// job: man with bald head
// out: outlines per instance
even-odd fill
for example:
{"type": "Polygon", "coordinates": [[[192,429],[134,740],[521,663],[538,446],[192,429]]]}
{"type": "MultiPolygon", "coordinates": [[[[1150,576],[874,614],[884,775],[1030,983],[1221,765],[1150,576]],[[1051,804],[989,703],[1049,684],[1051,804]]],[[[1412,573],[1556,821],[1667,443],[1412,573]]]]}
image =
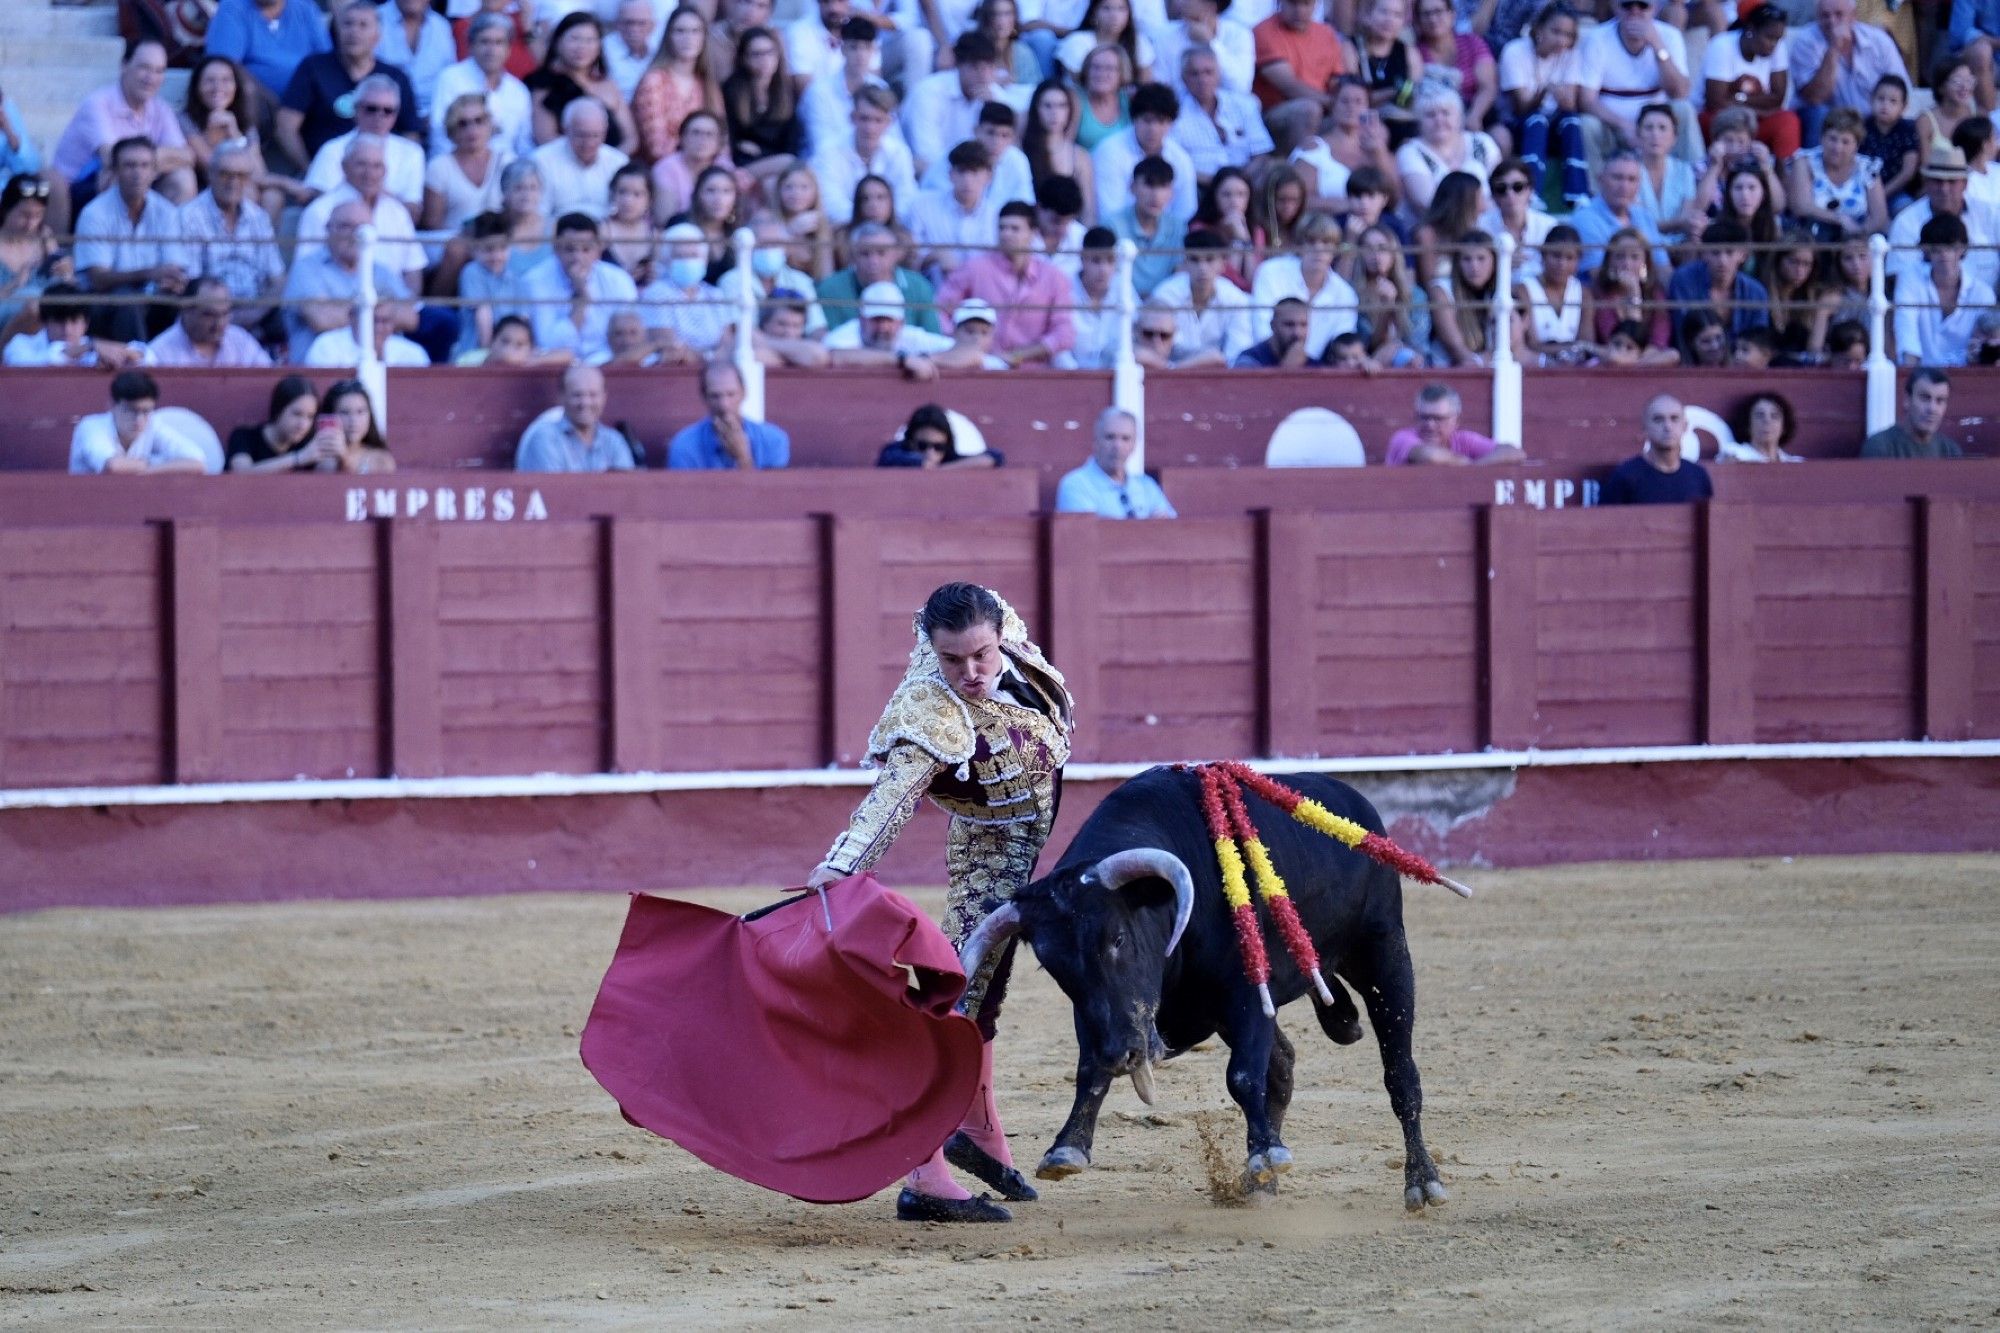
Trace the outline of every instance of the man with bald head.
{"type": "Polygon", "coordinates": [[[1644,442],[1641,454],[1619,465],[1604,482],[1600,498],[1603,504],[1693,503],[1713,497],[1710,479],[1700,464],[1682,457],[1682,441],[1688,430],[1683,404],[1672,395],[1661,393],[1648,400],[1643,413],[1644,442]]]}
{"type": "Polygon", "coordinates": [[[427,259],[422,246],[416,242],[415,221],[407,208],[387,191],[387,144],[384,136],[361,132],[347,141],[341,164],[343,184],[321,196],[305,209],[298,224],[298,257],[314,253],[327,236],[329,220],[336,207],[354,201],[364,206],[377,234],[376,260],[404,276],[405,283],[414,290],[420,286],[427,259]]]}
{"type": "Polygon", "coordinates": [[[593,97],[579,97],[566,104],[561,119],[562,135],[538,147],[528,160],[535,162],[544,180],[544,207],[551,217],[579,211],[601,221],[608,217],[611,179],[630,160],[626,154],[606,143],[611,121],[606,106],[593,97]]]}
{"type": "Polygon", "coordinates": [[[1906,77],[1901,55],[1894,39],[1881,27],[1856,22],[1856,0],[1818,0],[1813,25],[1792,28],[1788,37],[1790,82],[1808,148],[1817,145],[1824,117],[1833,107],[1848,107],[1868,116],[1873,87],[1888,73],[1906,77]]]}
{"type": "Polygon", "coordinates": [[[585,473],[634,469],[634,451],[622,433],[602,421],[606,403],[605,376],[594,366],[573,364],[562,375],[560,413],[546,413],[529,426],[519,442],[515,463],[517,471],[585,473]]]}
{"type": "MultiPolygon", "coordinates": [[[[352,318],[353,303],[358,299],[360,279],[360,227],[370,221],[369,209],[361,201],[352,198],[336,203],[327,214],[323,242],[308,251],[304,246],[293,264],[284,290],[284,316],[289,336],[291,362],[301,364],[314,338],[320,333],[346,325],[352,318]]],[[[382,300],[410,298],[411,289],[401,274],[385,266],[378,258],[373,270],[376,289],[382,300]]]]}

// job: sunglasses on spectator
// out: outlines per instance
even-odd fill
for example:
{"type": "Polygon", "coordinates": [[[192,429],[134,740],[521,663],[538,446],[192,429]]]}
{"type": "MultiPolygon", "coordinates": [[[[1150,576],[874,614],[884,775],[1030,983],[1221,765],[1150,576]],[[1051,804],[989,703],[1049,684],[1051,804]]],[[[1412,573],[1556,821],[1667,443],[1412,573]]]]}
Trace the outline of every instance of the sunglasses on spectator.
{"type": "Polygon", "coordinates": [[[1623,0],[1619,7],[1622,11],[1629,12],[1650,11],[1652,7],[1652,0],[1623,0]]]}
{"type": "Polygon", "coordinates": [[[378,103],[374,104],[364,104],[358,105],[357,114],[397,115],[399,110],[398,106],[378,103]]]}
{"type": "Polygon", "coordinates": [[[1494,183],[1491,188],[1495,195],[1505,195],[1519,193],[1528,193],[1533,189],[1530,182],[1524,179],[1511,179],[1494,183]]]}
{"type": "Polygon", "coordinates": [[[1149,341],[1171,341],[1175,335],[1174,330],[1170,329],[1140,329],[1139,337],[1149,341]]]}
{"type": "Polygon", "coordinates": [[[21,199],[45,199],[49,197],[51,188],[48,182],[37,179],[28,179],[20,182],[17,188],[17,193],[21,199]]]}
{"type": "Polygon", "coordinates": [[[940,437],[932,436],[920,436],[914,442],[914,447],[921,451],[947,452],[952,448],[949,441],[940,437]]]}
{"type": "Polygon", "coordinates": [[[452,123],[448,128],[454,131],[473,126],[492,123],[490,115],[481,114],[462,117],[452,123]]]}

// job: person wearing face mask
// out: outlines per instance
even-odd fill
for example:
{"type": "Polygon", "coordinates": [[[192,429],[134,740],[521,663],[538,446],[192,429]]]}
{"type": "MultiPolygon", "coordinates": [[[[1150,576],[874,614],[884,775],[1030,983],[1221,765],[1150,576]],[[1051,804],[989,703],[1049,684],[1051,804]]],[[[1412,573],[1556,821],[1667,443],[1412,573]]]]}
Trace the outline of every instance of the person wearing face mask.
{"type": "Polygon", "coordinates": [[[733,304],[721,288],[707,282],[708,244],[699,226],[685,221],[668,228],[662,235],[663,260],[659,276],[639,294],[650,331],[667,334],[669,347],[678,347],[691,356],[705,355],[714,350],[734,317],[733,304]]]}
{"type": "MultiPolygon", "coordinates": [[[[1061,675],[1032,641],[1016,613],[989,588],[955,582],[935,589],[914,621],[916,641],[908,670],[869,738],[866,756],[879,766],[871,789],[808,882],[808,888],[827,888],[876,865],[926,798],[950,815],[946,854],[949,876],[944,927],[955,947],[963,947],[977,925],[1026,886],[1053,825],[1073,722],[1073,703],[1061,675]]],[[[1011,944],[992,952],[990,965],[969,978],[959,1008],[978,1022],[985,1042],[979,1092],[957,1132],[911,1175],[897,1202],[897,1216],[910,1221],[1005,1222],[1012,1214],[986,1197],[975,1198],[952,1177],[949,1163],[975,1175],[1009,1201],[1032,1202],[1038,1195],[1013,1165],[993,1094],[992,1041],[1015,954],[1011,944]]]]}
{"type": "MultiPolygon", "coordinates": [[[[785,224],[773,215],[765,214],[752,223],[757,245],[752,252],[752,272],[759,291],[760,303],[766,302],[781,290],[805,297],[806,335],[812,336],[824,333],[827,321],[818,301],[810,296],[817,288],[809,275],[790,265],[787,248],[792,236],[785,224]]],[[[722,285],[725,291],[733,290],[734,278],[725,272],[722,285]]]]}

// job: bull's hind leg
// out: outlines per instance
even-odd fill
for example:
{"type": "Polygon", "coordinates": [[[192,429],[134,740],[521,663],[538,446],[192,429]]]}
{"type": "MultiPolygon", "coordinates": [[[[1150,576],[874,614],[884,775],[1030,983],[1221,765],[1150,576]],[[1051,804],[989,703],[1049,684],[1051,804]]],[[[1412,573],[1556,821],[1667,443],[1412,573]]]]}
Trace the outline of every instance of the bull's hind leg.
{"type": "Polygon", "coordinates": [[[1421,1125],[1422,1093],[1420,1076],[1411,1050],[1415,1020],[1415,990],[1413,969],[1405,942],[1399,937],[1382,942],[1370,969],[1353,974],[1376,1033],[1383,1061],[1385,1085],[1405,1138],[1405,1205],[1412,1211],[1447,1201],[1449,1197],[1425,1144],[1421,1125]]]}
{"type": "Polygon", "coordinates": [[[1290,1167],[1291,1155],[1278,1138],[1278,1126],[1290,1097],[1293,1050],[1282,1038],[1273,1020],[1264,1016],[1257,996],[1246,987],[1226,1014],[1221,1032],[1231,1049],[1227,1072],[1228,1089],[1246,1117],[1248,1154],[1244,1182],[1246,1189],[1276,1190],[1276,1174],[1290,1167]],[[1272,1074],[1282,1069],[1283,1078],[1276,1117],[1271,1112],[1272,1074]]]}
{"type": "Polygon", "coordinates": [[[1315,1015],[1322,1030],[1335,1044],[1348,1045],[1358,1042],[1363,1034],[1358,1011],[1353,998],[1340,978],[1328,973],[1325,978],[1335,1002],[1329,1007],[1313,997],[1315,1015]]]}

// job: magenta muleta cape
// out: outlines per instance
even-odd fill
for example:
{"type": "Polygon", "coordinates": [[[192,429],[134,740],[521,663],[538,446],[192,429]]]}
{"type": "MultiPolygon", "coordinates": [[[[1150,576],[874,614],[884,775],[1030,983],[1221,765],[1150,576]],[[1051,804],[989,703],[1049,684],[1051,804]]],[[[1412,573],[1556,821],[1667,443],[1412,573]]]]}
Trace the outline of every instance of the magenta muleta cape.
{"type": "Polygon", "coordinates": [[[945,934],[913,904],[863,873],[828,889],[825,902],[811,893],[744,917],[679,900],[634,895],[618,947],[581,1037],[581,1059],[632,1122],[682,1146],[708,1164],[739,1178],[810,1202],[845,1203],[874,1194],[929,1158],[960,1123],[977,1091],[982,1042],[975,1023],[951,1011],[966,980],[945,934]]]}

